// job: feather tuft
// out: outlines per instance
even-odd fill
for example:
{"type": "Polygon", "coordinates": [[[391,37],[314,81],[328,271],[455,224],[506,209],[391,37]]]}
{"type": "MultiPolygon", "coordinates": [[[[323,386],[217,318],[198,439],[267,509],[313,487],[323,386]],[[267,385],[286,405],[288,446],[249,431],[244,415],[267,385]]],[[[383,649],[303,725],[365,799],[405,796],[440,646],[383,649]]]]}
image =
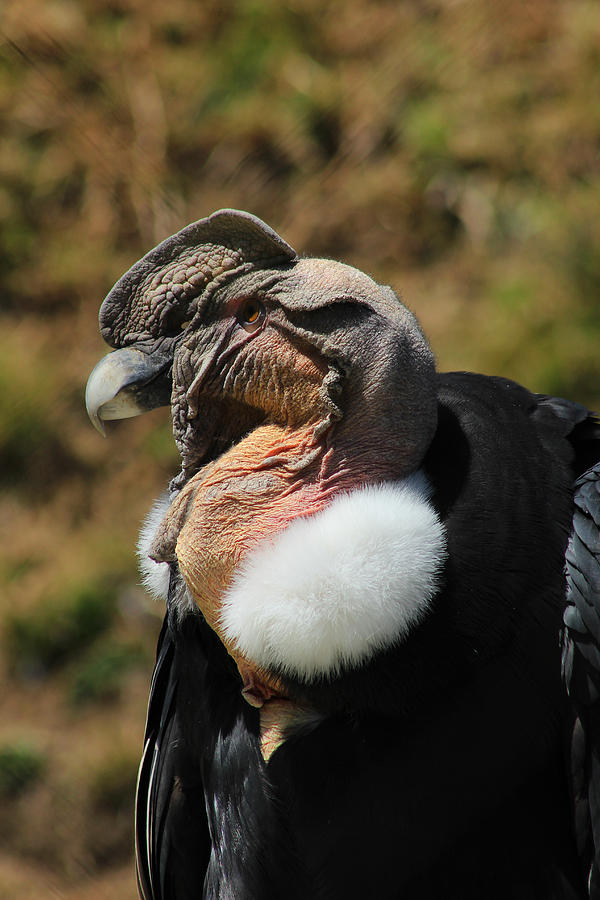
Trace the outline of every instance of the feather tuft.
{"type": "Polygon", "coordinates": [[[445,529],[429,499],[433,490],[423,473],[418,472],[401,482],[369,486],[337,497],[317,515],[293,521],[282,533],[258,546],[241,564],[226,595],[221,616],[224,638],[233,642],[246,658],[266,669],[275,669],[305,680],[334,674],[344,667],[356,667],[380,651],[398,643],[426,616],[438,587],[440,573],[446,557],[445,529]]]}
{"type": "Polygon", "coordinates": [[[171,502],[170,492],[165,491],[155,502],[145,519],[139,534],[137,549],[140,572],[143,586],[154,599],[162,601],[167,600],[169,586],[170,568],[167,562],[157,562],[150,558],[149,554],[153,541],[171,502]]]}

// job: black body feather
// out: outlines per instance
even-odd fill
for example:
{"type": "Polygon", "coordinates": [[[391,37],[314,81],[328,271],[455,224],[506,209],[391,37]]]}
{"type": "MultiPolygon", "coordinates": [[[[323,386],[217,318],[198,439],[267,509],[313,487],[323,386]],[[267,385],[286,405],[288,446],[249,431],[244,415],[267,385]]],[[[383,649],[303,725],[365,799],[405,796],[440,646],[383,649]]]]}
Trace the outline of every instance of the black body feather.
{"type": "Polygon", "coordinates": [[[591,897],[600,896],[594,838],[600,835],[600,787],[597,696],[600,685],[600,561],[598,549],[600,467],[581,477],[576,485],[574,529],[567,554],[569,634],[564,643],[564,675],[580,711],[574,716],[561,678],[559,641],[565,604],[565,553],[573,521],[573,479],[600,459],[600,428],[580,405],[534,395],[506,380],[456,373],[438,377],[439,425],[423,465],[435,487],[434,500],[448,530],[449,556],[443,585],[429,619],[402,644],[354,672],[309,686],[288,681],[290,696],[307,699],[323,711],[322,721],[285,742],[266,765],[260,753],[258,713],[243,701],[237,670],[198,612],[180,621],[168,613],[159,644],[138,793],[138,864],[140,888],[145,900],[312,898],[317,900],[462,898],[571,900],[587,896],[586,876],[591,865],[591,897]],[[572,794],[564,750],[567,731],[571,747],[572,794]]]}

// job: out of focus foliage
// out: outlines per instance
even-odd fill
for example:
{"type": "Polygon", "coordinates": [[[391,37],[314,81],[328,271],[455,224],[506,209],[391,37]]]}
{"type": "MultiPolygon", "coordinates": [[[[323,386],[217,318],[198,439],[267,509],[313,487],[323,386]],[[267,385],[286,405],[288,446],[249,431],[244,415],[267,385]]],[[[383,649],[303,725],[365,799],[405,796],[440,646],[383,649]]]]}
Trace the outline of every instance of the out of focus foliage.
{"type": "Polygon", "coordinates": [[[12,744],[0,745],[0,800],[5,801],[26,791],[39,778],[44,766],[44,759],[42,754],[35,748],[23,742],[12,744]]]}
{"type": "Polygon", "coordinates": [[[5,0],[0,9],[0,474],[1,483],[0,634],[5,684],[0,701],[0,765],[2,785],[0,896],[39,897],[53,890],[66,898],[135,897],[131,869],[131,795],[160,610],[139,589],[133,549],[140,518],[178,466],[166,411],[113,426],[104,443],[86,422],[82,396],[87,374],[104,349],[95,324],[99,303],[115,278],[164,236],[222,206],[245,208],[263,217],[300,251],[340,258],[397,287],[422,320],[443,368],[464,368],[507,375],[538,391],[562,394],[600,409],[600,21],[596,0],[402,0],[346,0],[342,3],[307,0],[5,0]]]}

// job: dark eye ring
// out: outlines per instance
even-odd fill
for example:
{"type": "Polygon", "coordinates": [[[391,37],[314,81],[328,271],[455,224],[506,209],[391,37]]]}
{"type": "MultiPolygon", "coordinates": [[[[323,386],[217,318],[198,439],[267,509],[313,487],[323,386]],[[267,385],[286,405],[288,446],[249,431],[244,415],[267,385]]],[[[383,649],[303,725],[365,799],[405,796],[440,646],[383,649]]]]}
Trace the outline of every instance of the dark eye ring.
{"type": "Polygon", "coordinates": [[[252,332],[258,329],[264,319],[265,313],[264,307],[260,301],[255,298],[247,298],[240,307],[238,313],[238,321],[248,332],[252,332]]]}

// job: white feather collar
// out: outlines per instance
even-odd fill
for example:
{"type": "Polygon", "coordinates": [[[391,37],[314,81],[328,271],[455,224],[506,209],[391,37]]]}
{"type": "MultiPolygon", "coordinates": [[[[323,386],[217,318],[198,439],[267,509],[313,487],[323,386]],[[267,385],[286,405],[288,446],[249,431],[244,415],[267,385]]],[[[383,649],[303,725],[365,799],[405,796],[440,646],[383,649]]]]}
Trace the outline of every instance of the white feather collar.
{"type": "Polygon", "coordinates": [[[240,565],[225,596],[221,618],[223,637],[237,646],[247,659],[268,670],[281,670],[303,680],[335,673],[342,666],[356,667],[378,652],[400,642],[426,616],[438,587],[439,577],[446,555],[445,529],[430,501],[432,489],[424,474],[419,472],[400,482],[369,486],[337,497],[323,510],[314,516],[294,520],[285,530],[260,544],[240,565]]]}

